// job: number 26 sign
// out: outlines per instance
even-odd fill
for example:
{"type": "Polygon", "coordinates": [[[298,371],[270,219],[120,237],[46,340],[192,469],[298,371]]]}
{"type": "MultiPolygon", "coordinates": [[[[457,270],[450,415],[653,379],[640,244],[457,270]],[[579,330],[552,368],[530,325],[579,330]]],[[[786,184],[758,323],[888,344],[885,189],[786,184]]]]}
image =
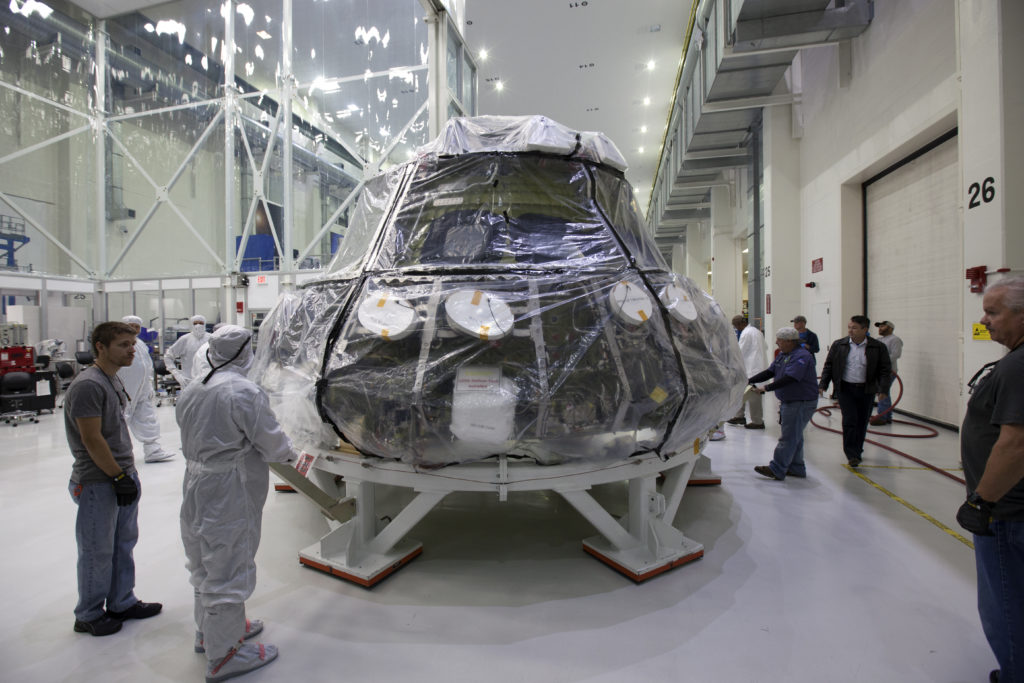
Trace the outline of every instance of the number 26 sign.
{"type": "Polygon", "coordinates": [[[975,182],[971,183],[968,188],[968,209],[972,209],[980,207],[984,203],[989,203],[993,201],[996,195],[995,181],[993,177],[986,177],[982,183],[975,182]]]}

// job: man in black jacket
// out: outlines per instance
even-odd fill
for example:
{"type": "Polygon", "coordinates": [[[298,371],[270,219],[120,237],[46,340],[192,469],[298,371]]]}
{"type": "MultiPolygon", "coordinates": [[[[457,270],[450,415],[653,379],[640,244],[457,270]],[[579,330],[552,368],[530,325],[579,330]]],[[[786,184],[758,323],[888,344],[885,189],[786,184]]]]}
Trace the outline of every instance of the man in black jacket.
{"type": "Polygon", "coordinates": [[[820,379],[819,392],[823,395],[830,383],[834,385],[842,413],[843,447],[850,466],[855,467],[861,463],[864,441],[875,395],[886,396],[881,391],[890,384],[891,366],[888,351],[884,344],[867,336],[870,322],[866,316],[852,316],[848,326],[849,336],[836,341],[830,346],[820,379]]]}

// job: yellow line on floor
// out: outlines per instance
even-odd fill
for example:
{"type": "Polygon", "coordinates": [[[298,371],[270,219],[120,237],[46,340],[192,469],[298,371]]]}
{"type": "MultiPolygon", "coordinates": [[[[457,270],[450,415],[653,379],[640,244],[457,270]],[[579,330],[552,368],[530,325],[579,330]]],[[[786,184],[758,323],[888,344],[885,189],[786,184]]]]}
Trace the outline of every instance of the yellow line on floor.
{"type": "Polygon", "coordinates": [[[963,536],[957,532],[902,498],[877,483],[858,470],[853,468],[848,465],[842,465],[847,469],[861,479],[893,500],[906,507],[962,543],[973,550],[974,548],[973,542],[963,536]]]}
{"type": "MultiPolygon", "coordinates": [[[[867,465],[861,464],[860,468],[889,469],[912,470],[930,470],[930,468],[921,466],[913,467],[909,466],[889,465],[867,465]]],[[[964,471],[962,467],[954,467],[952,468],[938,468],[948,472],[964,471]]]]}

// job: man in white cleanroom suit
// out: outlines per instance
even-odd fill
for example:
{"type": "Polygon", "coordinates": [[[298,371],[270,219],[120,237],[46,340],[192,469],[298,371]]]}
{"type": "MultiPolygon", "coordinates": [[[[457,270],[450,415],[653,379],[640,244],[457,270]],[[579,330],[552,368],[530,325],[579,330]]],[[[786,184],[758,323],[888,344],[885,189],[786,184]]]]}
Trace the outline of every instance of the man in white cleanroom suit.
{"type": "MultiPolygon", "coordinates": [[[[135,354],[131,366],[119,368],[117,375],[129,397],[125,411],[125,417],[132,434],[143,443],[144,460],[148,463],[164,461],[174,458],[174,453],[163,449],[159,442],[160,430],[154,402],[155,395],[153,366],[148,347],[141,339],[135,338],[135,354]]],[[[126,323],[132,327],[137,335],[141,332],[143,319],[130,315],[122,318],[122,322],[126,323]]]]}
{"type": "MultiPolygon", "coordinates": [[[[197,381],[201,381],[212,369],[206,355],[209,343],[208,338],[196,351],[193,356],[192,371],[193,378],[197,381]]],[[[216,332],[227,323],[222,322],[214,324],[213,331],[216,332]]]]}
{"type": "Polygon", "coordinates": [[[189,319],[193,330],[179,338],[165,351],[164,360],[167,369],[175,378],[183,390],[192,379],[194,354],[200,346],[210,338],[210,334],[205,329],[206,317],[196,314],[189,319]],[[177,369],[176,361],[181,364],[181,370],[177,369]]]}
{"type": "Polygon", "coordinates": [[[260,541],[262,512],[269,488],[269,462],[286,462],[295,458],[291,443],[277,422],[264,391],[245,376],[252,362],[251,332],[234,325],[225,325],[209,339],[209,356],[214,374],[196,378],[179,397],[176,412],[186,464],[180,520],[181,532],[195,594],[196,651],[207,653],[207,681],[220,681],[263,666],[278,656],[276,646],[245,642],[263,629],[262,622],[246,620],[244,603],[254,590],[256,578],[255,555],[260,541]]]}

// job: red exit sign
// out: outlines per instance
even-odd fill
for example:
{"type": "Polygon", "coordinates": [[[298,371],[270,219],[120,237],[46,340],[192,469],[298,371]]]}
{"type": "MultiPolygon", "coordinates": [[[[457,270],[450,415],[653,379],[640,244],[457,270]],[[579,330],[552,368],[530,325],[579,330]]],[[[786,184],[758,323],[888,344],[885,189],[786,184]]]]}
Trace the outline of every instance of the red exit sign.
{"type": "Polygon", "coordinates": [[[812,268],[811,272],[814,273],[823,272],[823,258],[812,259],[812,268]]]}

